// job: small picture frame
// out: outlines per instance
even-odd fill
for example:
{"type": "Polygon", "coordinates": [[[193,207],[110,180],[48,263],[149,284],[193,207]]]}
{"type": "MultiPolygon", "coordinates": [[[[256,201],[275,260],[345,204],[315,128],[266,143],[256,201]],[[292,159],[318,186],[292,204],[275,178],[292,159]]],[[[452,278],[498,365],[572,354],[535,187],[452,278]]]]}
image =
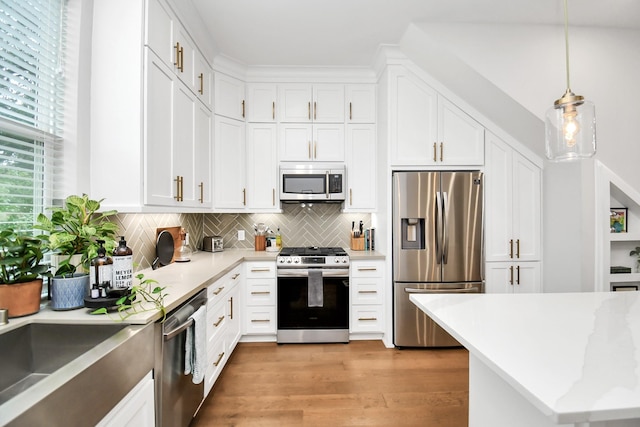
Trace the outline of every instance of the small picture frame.
{"type": "Polygon", "coordinates": [[[611,233],[627,233],[627,216],[628,208],[610,208],[610,229],[611,233]]]}

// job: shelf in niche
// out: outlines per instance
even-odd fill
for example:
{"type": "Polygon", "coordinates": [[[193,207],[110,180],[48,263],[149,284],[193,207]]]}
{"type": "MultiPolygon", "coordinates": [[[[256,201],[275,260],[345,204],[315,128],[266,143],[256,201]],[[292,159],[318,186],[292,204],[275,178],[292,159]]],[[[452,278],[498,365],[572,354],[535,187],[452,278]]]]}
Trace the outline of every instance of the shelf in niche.
{"type": "Polygon", "coordinates": [[[634,233],[610,233],[610,241],[640,241],[640,233],[636,232],[634,233]]]}
{"type": "Polygon", "coordinates": [[[640,282],[640,273],[621,273],[619,274],[610,274],[609,276],[609,280],[611,284],[616,283],[621,283],[640,282]]]}

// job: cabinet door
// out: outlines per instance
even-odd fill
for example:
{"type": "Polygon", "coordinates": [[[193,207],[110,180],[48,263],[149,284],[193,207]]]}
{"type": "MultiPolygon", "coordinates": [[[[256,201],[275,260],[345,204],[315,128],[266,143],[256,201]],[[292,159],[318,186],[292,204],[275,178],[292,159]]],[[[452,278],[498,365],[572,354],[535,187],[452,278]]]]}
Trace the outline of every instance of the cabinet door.
{"type": "Polygon", "coordinates": [[[391,88],[391,161],[392,165],[431,165],[436,163],[436,156],[433,147],[437,140],[437,93],[431,88],[414,75],[406,71],[394,71],[392,75],[391,88]]]}
{"type": "Polygon", "coordinates": [[[212,181],[211,177],[212,153],[212,143],[211,134],[212,128],[211,111],[199,101],[196,106],[195,127],[195,147],[194,170],[196,190],[197,206],[207,208],[212,208],[212,181]]]}
{"type": "Polygon", "coordinates": [[[487,146],[484,190],[485,194],[485,261],[507,261],[512,259],[512,254],[510,241],[514,238],[512,233],[513,225],[512,207],[513,203],[512,197],[513,189],[513,171],[512,158],[513,150],[505,143],[492,134],[487,133],[487,146]]]}
{"type": "Polygon", "coordinates": [[[540,262],[521,262],[519,263],[514,263],[514,276],[513,293],[536,293],[541,292],[541,279],[540,262]]]}
{"type": "Polygon", "coordinates": [[[312,157],[314,161],[336,161],[343,162],[345,158],[345,144],[344,125],[340,124],[317,124],[313,126],[313,150],[312,157]]]}
{"type": "Polygon", "coordinates": [[[95,426],[98,427],[154,427],[155,425],[154,381],[150,373],[145,377],[95,426]]]}
{"type": "Polygon", "coordinates": [[[346,86],[346,106],[346,123],[370,123],[372,124],[376,122],[376,86],[371,84],[354,84],[346,86]]]}
{"type": "Polygon", "coordinates": [[[243,121],[245,116],[245,87],[243,82],[235,78],[218,73],[215,73],[214,78],[215,83],[214,96],[214,110],[215,114],[243,121]]]}
{"type": "Polygon", "coordinates": [[[541,172],[539,168],[519,154],[514,152],[513,161],[513,202],[514,227],[513,234],[515,241],[515,258],[521,260],[541,260],[541,255],[540,251],[541,241],[541,172]]]}
{"type": "Polygon", "coordinates": [[[345,116],[344,85],[328,84],[318,84],[313,86],[313,121],[319,123],[343,123],[345,116]]]}
{"type": "Polygon", "coordinates": [[[146,34],[145,44],[156,54],[161,61],[171,68],[176,60],[176,52],[173,45],[173,33],[174,29],[173,20],[173,16],[167,4],[160,0],[149,0],[147,3],[147,11],[146,34]]]}
{"type": "Polygon", "coordinates": [[[175,86],[173,114],[173,147],[172,154],[173,162],[174,178],[180,177],[179,189],[180,191],[178,205],[195,206],[197,202],[194,168],[195,134],[195,127],[196,103],[198,102],[187,86],[181,82],[177,82],[175,86]]]}
{"type": "Polygon", "coordinates": [[[248,122],[254,122],[271,123],[275,122],[277,87],[275,84],[249,84],[247,87],[247,109],[246,113],[248,122]]]}
{"type": "Polygon", "coordinates": [[[214,209],[244,209],[246,202],[245,179],[245,130],[244,123],[239,121],[215,115],[214,123],[215,132],[214,143],[214,209]]]}
{"type": "Polygon", "coordinates": [[[444,98],[440,96],[438,98],[438,136],[437,159],[439,163],[450,165],[484,165],[484,127],[477,122],[456,106],[444,98]]]}
{"type": "Polygon", "coordinates": [[[347,171],[347,187],[348,189],[347,200],[344,207],[345,211],[354,210],[374,210],[376,206],[376,138],[375,125],[361,124],[349,124],[347,128],[346,159],[347,171]]]}
{"type": "Polygon", "coordinates": [[[145,82],[145,135],[144,139],[145,165],[145,195],[144,204],[151,205],[170,206],[175,205],[175,198],[178,194],[173,167],[172,126],[173,118],[172,114],[174,86],[174,74],[155,55],[152,51],[147,50],[147,78],[145,82]]]}
{"type": "Polygon", "coordinates": [[[312,118],[312,89],[311,85],[305,84],[287,84],[278,86],[278,99],[279,105],[277,113],[280,122],[296,123],[297,122],[311,122],[312,118]]]}
{"type": "Polygon", "coordinates": [[[514,276],[513,263],[509,262],[486,262],[486,268],[485,291],[487,293],[512,293],[513,291],[514,276]]]}
{"type": "Polygon", "coordinates": [[[311,161],[313,156],[312,137],[312,125],[306,124],[284,123],[279,125],[279,151],[278,153],[280,161],[311,161]]]}
{"type": "Polygon", "coordinates": [[[276,124],[257,124],[251,123],[247,125],[247,207],[252,210],[277,210],[278,177],[276,143],[276,124]]]}

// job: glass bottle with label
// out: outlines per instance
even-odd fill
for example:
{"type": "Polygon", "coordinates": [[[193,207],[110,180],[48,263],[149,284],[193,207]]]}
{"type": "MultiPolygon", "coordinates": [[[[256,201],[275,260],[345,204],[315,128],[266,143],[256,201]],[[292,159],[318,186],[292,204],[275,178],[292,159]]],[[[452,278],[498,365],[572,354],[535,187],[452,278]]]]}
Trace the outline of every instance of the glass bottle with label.
{"type": "Polygon", "coordinates": [[[129,289],[132,287],[133,269],[133,251],[128,247],[124,236],[121,236],[118,247],[113,251],[113,275],[112,284],[114,289],[129,289]]]}
{"type": "Polygon", "coordinates": [[[92,288],[94,283],[104,289],[111,287],[111,282],[113,274],[113,261],[111,257],[106,256],[106,250],[104,247],[105,240],[97,240],[99,247],[97,251],[98,256],[91,260],[90,273],[90,284],[92,288]]]}

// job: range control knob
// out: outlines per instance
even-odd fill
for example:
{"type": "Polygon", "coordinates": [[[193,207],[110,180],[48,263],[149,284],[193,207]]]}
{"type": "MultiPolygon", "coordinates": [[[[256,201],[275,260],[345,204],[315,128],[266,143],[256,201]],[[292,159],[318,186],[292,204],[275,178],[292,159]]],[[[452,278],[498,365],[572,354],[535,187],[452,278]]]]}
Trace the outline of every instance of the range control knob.
{"type": "Polygon", "coordinates": [[[289,259],[288,258],[286,262],[288,263],[291,263],[292,261],[292,259],[290,258],[289,259]]]}

